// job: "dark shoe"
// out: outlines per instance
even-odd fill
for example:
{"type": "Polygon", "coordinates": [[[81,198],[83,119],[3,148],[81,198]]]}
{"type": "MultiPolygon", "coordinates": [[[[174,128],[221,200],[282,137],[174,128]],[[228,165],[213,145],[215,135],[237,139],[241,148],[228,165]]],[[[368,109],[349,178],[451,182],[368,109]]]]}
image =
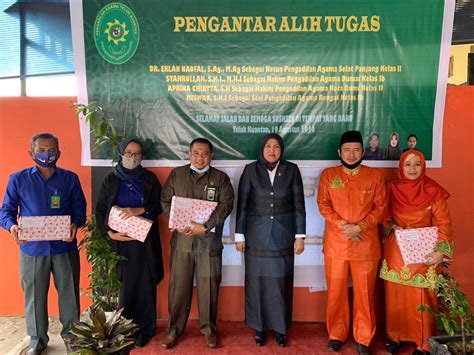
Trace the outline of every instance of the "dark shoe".
{"type": "Polygon", "coordinates": [[[390,341],[386,343],[385,348],[387,352],[394,354],[398,352],[399,352],[400,348],[400,343],[394,341],[390,341]]]}
{"type": "Polygon", "coordinates": [[[134,348],[141,348],[145,347],[148,342],[150,341],[151,337],[148,336],[143,334],[140,334],[137,338],[134,346],[136,347],[134,348]]]}
{"type": "Polygon", "coordinates": [[[205,335],[205,342],[208,347],[212,349],[217,347],[218,343],[218,337],[217,333],[212,333],[208,335],[205,335]]]}
{"type": "Polygon", "coordinates": [[[265,332],[256,331],[255,335],[255,339],[254,337],[257,346],[259,346],[259,347],[264,345],[266,339],[266,335],[265,332]]]}
{"type": "Polygon", "coordinates": [[[165,349],[169,349],[175,346],[177,342],[177,337],[174,337],[170,335],[169,335],[165,337],[165,338],[162,342],[161,346],[165,349]]]}
{"type": "Polygon", "coordinates": [[[342,346],[342,341],[334,339],[330,339],[328,343],[327,350],[331,352],[338,352],[342,346]]]}
{"type": "Polygon", "coordinates": [[[287,340],[287,336],[283,334],[281,334],[277,332],[275,332],[275,337],[277,344],[281,347],[285,347],[287,340]]]}
{"type": "Polygon", "coordinates": [[[412,354],[413,355],[423,355],[428,354],[430,353],[426,351],[421,349],[417,349],[413,351],[412,354]]]}
{"type": "Polygon", "coordinates": [[[363,355],[370,355],[370,351],[369,347],[359,343],[358,342],[357,347],[358,354],[363,355]]]}

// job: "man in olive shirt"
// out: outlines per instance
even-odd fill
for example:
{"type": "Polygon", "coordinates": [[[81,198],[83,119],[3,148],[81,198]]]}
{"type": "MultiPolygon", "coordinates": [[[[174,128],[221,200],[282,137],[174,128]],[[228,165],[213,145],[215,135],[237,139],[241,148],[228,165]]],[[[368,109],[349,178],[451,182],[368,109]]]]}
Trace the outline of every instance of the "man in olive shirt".
{"type": "Polygon", "coordinates": [[[197,291],[200,332],[205,335],[205,341],[208,347],[215,348],[218,342],[218,335],[216,322],[219,286],[221,281],[222,257],[222,233],[224,220],[230,213],[233,206],[234,192],[228,176],[223,172],[210,166],[212,158],[212,143],[205,138],[197,138],[191,142],[189,154],[190,164],[173,169],[163,189],[161,196],[161,202],[164,213],[169,214],[172,197],[175,196],[214,201],[219,203],[206,223],[202,224],[195,224],[182,230],[173,230],[171,244],[169,292],[168,296],[169,320],[166,338],[162,341],[162,347],[168,349],[174,346],[185,327],[191,306],[193,287],[193,275],[196,270],[197,291]]]}

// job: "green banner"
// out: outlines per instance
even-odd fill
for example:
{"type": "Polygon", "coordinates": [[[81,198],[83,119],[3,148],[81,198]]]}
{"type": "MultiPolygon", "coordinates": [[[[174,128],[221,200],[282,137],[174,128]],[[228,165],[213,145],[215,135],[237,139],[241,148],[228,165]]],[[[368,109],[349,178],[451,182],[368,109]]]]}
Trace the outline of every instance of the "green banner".
{"type": "MultiPolygon", "coordinates": [[[[90,0],[81,3],[83,34],[83,53],[77,50],[79,69],[86,77],[79,99],[98,102],[112,114],[121,134],[153,139],[156,150],[149,158],[159,165],[168,165],[169,161],[187,160],[189,141],[200,136],[210,139],[215,146],[214,160],[221,160],[230,165],[239,161],[257,159],[260,139],[266,133],[275,132],[285,137],[285,159],[318,164],[338,159],[336,150],[341,132],[351,129],[361,130],[367,147],[371,133],[379,133],[379,147],[386,150],[393,132],[398,133],[400,149],[405,149],[408,134],[417,134],[417,146],[430,161],[440,156],[440,142],[447,72],[443,69],[450,38],[445,33],[452,25],[451,0],[447,6],[444,0],[420,1],[366,0],[296,1],[162,0],[158,1],[138,0],[117,2],[90,0]]],[[[84,137],[83,163],[93,163],[107,158],[106,147],[89,146],[90,137],[84,137]]]]}

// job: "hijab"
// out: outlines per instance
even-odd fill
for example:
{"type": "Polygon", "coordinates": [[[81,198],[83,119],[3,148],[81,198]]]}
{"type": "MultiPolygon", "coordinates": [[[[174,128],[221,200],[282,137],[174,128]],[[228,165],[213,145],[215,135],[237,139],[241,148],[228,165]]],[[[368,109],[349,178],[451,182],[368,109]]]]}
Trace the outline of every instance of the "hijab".
{"type": "Polygon", "coordinates": [[[122,156],[127,146],[131,143],[137,143],[140,147],[143,152],[143,145],[140,140],[134,138],[128,139],[124,139],[120,144],[118,150],[118,162],[114,170],[114,174],[121,180],[134,180],[142,176],[146,169],[142,165],[138,165],[136,168],[131,170],[124,167],[122,163],[122,156]]]}
{"type": "Polygon", "coordinates": [[[274,133],[270,133],[270,134],[265,135],[262,140],[258,162],[259,164],[263,165],[270,171],[271,171],[277,166],[283,155],[284,150],[284,146],[283,139],[279,135],[274,133]],[[266,143],[271,139],[275,139],[278,143],[281,149],[281,153],[280,157],[276,162],[272,163],[268,162],[264,157],[264,154],[263,154],[266,143]]]}
{"type": "Polygon", "coordinates": [[[393,215],[401,213],[409,213],[419,211],[425,209],[433,203],[442,199],[446,199],[450,196],[448,192],[432,179],[426,176],[426,163],[425,158],[422,152],[415,150],[409,150],[401,155],[399,165],[399,179],[394,181],[389,184],[389,214],[393,215]],[[415,180],[410,180],[405,176],[403,168],[405,162],[412,154],[417,156],[421,159],[422,169],[420,176],[415,180]]]}
{"type": "Polygon", "coordinates": [[[386,151],[386,155],[385,159],[388,160],[399,160],[401,154],[399,134],[396,132],[392,132],[389,139],[388,146],[386,151]],[[391,144],[392,137],[395,135],[397,138],[397,145],[393,148],[391,144]]]}

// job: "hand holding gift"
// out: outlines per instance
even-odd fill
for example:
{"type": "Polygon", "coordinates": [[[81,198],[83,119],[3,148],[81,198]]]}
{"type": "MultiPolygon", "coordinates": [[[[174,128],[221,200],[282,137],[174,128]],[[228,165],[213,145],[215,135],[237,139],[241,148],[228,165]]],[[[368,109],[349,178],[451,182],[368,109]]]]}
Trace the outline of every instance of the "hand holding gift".
{"type": "Polygon", "coordinates": [[[109,214],[108,225],[113,231],[109,231],[108,234],[113,240],[122,241],[138,240],[144,242],[153,223],[151,220],[131,214],[139,213],[144,208],[120,208],[114,205],[111,209],[109,214]]]}
{"type": "Polygon", "coordinates": [[[188,236],[206,234],[206,228],[203,224],[208,221],[212,213],[217,206],[217,202],[173,196],[171,205],[169,223],[169,229],[177,231],[188,236]]]}
{"type": "Polygon", "coordinates": [[[438,231],[437,227],[428,227],[424,228],[404,229],[395,230],[396,239],[405,265],[418,264],[438,265],[440,263],[439,256],[435,254],[434,249],[438,236],[438,231]]]}
{"type": "MultiPolygon", "coordinates": [[[[17,233],[18,239],[24,241],[49,241],[60,240],[68,242],[74,240],[77,231],[77,227],[74,228],[71,222],[71,217],[68,215],[58,215],[54,216],[24,216],[20,217],[17,233]]],[[[10,231],[15,233],[13,226],[10,231]]]]}

